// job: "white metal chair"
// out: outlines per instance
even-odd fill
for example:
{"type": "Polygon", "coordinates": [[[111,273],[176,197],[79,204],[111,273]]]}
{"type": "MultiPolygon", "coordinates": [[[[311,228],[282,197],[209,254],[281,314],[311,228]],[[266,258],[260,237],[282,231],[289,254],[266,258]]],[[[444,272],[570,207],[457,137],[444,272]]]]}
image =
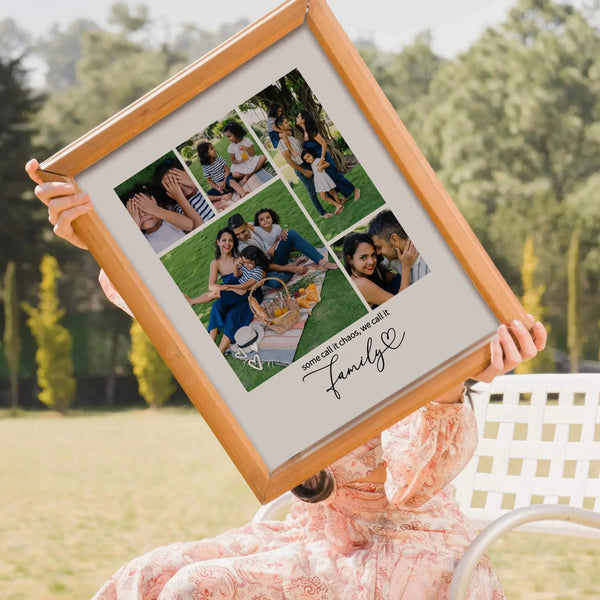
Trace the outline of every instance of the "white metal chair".
{"type": "MultiPolygon", "coordinates": [[[[581,536],[600,536],[600,374],[543,374],[539,375],[509,375],[496,378],[491,384],[476,384],[473,402],[479,430],[479,442],[475,455],[464,470],[453,482],[457,490],[456,496],[462,510],[479,529],[485,527],[464,554],[456,570],[450,590],[449,600],[458,600],[464,597],[473,570],[490,545],[503,534],[516,527],[522,530],[581,536]]],[[[294,495],[288,492],[257,511],[253,521],[269,519],[291,504],[294,495]]]]}

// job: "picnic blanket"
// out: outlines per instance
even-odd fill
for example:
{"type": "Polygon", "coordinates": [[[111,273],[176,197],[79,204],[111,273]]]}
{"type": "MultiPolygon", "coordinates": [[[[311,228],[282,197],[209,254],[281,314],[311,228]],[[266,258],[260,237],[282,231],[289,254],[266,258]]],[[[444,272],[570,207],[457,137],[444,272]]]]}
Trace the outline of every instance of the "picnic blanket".
{"type": "MultiPolygon", "coordinates": [[[[309,309],[300,308],[301,318],[295,325],[282,334],[277,334],[255,317],[253,321],[261,324],[264,328],[265,334],[258,346],[258,354],[260,361],[256,361],[256,353],[252,352],[243,357],[236,356],[237,358],[246,362],[251,361],[251,365],[255,368],[257,364],[278,365],[288,365],[292,363],[307,320],[317,303],[309,309]]],[[[315,283],[320,299],[322,286],[326,275],[326,271],[320,270],[313,261],[308,260],[304,265],[308,268],[308,272],[303,275],[294,275],[287,283],[288,287],[295,287],[299,284],[304,288],[310,283],[315,283]]],[[[282,287],[275,289],[264,286],[262,288],[264,296],[263,303],[276,295],[285,294],[285,289],[282,287]]],[[[327,257],[327,251],[324,247],[317,250],[327,257]]],[[[237,346],[233,345],[229,348],[234,355],[237,350],[237,346]]]]}

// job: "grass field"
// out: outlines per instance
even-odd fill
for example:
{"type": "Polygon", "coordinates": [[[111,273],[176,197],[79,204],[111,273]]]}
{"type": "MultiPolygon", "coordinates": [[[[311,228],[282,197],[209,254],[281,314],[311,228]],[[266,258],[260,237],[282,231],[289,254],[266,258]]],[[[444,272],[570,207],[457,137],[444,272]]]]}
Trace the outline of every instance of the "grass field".
{"type": "MultiPolygon", "coordinates": [[[[329,270],[321,292],[321,300],[308,320],[295,356],[296,360],[366,314],[366,309],[340,270],[329,270]]],[[[204,230],[161,257],[163,263],[178,286],[185,294],[194,297],[208,290],[209,267],[214,255],[216,233],[225,226],[230,213],[218,218],[204,230]]],[[[281,227],[294,229],[317,248],[323,245],[315,231],[281,181],[276,181],[254,196],[240,204],[239,211],[248,221],[252,221],[255,213],[260,208],[271,207],[279,214],[281,227]]],[[[280,366],[265,367],[260,372],[249,368],[242,362],[228,355],[227,359],[247,390],[253,389],[286,367],[280,366]]],[[[193,309],[207,328],[212,303],[195,305],[193,309]]],[[[305,287],[306,281],[289,288],[291,293],[299,287],[305,287]]]]}
{"type": "MultiPolygon", "coordinates": [[[[15,419],[0,418],[0,463],[2,508],[0,519],[0,596],[4,600],[78,600],[89,598],[123,562],[154,547],[176,541],[211,536],[249,520],[259,505],[195,409],[145,410],[60,417],[46,412],[15,419]]],[[[509,600],[597,600],[600,587],[600,541],[533,534],[514,533],[496,543],[491,554],[509,600]]]]}

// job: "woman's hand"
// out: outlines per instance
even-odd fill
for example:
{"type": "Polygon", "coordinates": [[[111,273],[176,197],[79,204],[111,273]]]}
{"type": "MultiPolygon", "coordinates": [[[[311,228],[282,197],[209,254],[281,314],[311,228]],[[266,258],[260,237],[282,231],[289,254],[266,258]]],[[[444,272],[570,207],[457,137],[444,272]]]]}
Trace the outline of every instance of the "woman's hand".
{"type": "Polygon", "coordinates": [[[535,357],[537,353],[545,348],[547,337],[547,331],[541,322],[536,322],[532,325],[534,318],[529,314],[530,322],[526,325],[531,326],[531,332],[521,321],[515,320],[511,322],[510,328],[503,324],[498,329],[496,334],[490,343],[490,364],[481,372],[472,377],[477,380],[490,383],[496,376],[504,374],[513,369],[522,362],[535,357]]]}
{"type": "MultiPolygon", "coordinates": [[[[531,328],[531,333],[524,324],[516,320],[511,323],[510,328],[503,324],[498,329],[496,334],[490,343],[491,356],[489,365],[480,372],[473,376],[475,380],[488,383],[492,381],[496,376],[504,374],[513,369],[520,363],[533,357],[546,346],[547,333],[542,323],[536,322],[531,328]]],[[[463,385],[461,384],[435,399],[437,403],[450,404],[462,401],[462,396],[463,385]]],[[[532,316],[528,314],[530,325],[534,320],[532,316]]]]}
{"type": "Polygon", "coordinates": [[[418,257],[419,253],[414,245],[411,240],[407,240],[402,253],[397,247],[396,250],[397,256],[400,261],[403,268],[410,269],[413,265],[418,257]]]}
{"type": "Polygon", "coordinates": [[[35,196],[48,207],[48,219],[54,227],[54,233],[79,248],[87,250],[87,245],[81,240],[73,228],[72,223],[78,217],[91,211],[93,207],[88,194],[84,192],[75,193],[74,184],[62,182],[46,182],[45,184],[37,172],[39,168],[38,160],[32,159],[26,165],[25,169],[31,179],[38,184],[34,190],[35,196]]]}

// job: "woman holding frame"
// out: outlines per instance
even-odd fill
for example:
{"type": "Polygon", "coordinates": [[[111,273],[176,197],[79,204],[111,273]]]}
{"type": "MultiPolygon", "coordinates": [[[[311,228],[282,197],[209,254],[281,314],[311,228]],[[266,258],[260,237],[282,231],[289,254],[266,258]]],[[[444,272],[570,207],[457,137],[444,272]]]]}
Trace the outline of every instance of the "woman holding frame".
{"type": "MultiPolygon", "coordinates": [[[[471,458],[477,442],[476,422],[461,384],[443,394],[295,488],[294,493],[300,498],[285,521],[252,523],[207,540],[173,544],[152,551],[126,564],[96,593],[95,600],[164,600],[206,598],[232,600],[327,599],[362,600],[366,598],[436,600],[446,598],[455,566],[476,533],[458,508],[450,483],[471,458]]],[[[485,382],[510,370],[545,347],[546,329],[532,318],[527,325],[517,321],[499,327],[490,344],[490,364],[474,377],[485,382]]],[[[55,233],[79,247],[86,248],[73,229],[71,221],[92,209],[88,194],[74,193],[71,183],[38,183],[35,193],[48,207],[55,233]]],[[[468,600],[502,600],[504,596],[488,559],[483,559],[477,567],[467,595],[468,600]]],[[[35,182],[37,161],[30,161],[26,168],[35,182]]]]}

